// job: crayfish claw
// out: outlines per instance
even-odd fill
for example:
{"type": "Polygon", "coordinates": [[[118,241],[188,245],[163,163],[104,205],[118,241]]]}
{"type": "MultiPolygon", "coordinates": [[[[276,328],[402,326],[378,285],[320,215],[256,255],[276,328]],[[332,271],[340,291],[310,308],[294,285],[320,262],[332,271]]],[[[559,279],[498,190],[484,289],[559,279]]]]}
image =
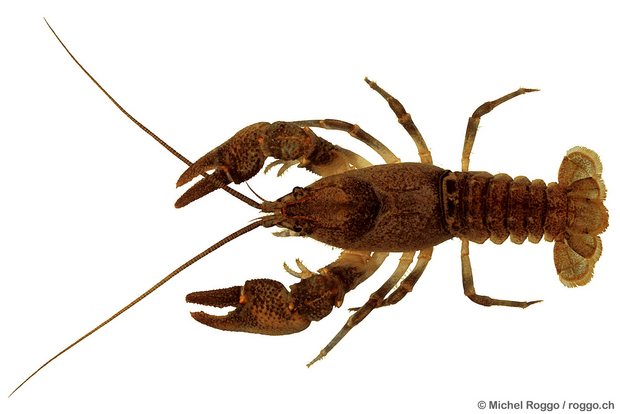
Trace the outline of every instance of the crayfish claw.
{"type": "Polygon", "coordinates": [[[235,307],[226,315],[211,315],[204,312],[192,312],[191,316],[199,322],[216,329],[272,335],[284,335],[299,332],[307,328],[311,322],[320,320],[329,314],[335,306],[340,306],[345,292],[341,282],[335,277],[329,275],[315,274],[291,286],[290,292],[282,283],[269,279],[259,279],[247,281],[243,287],[239,286],[222,289],[192,293],[186,296],[186,302],[221,308],[226,307],[235,307]]]}
{"type": "Polygon", "coordinates": [[[248,280],[243,287],[239,286],[209,291],[192,293],[186,296],[186,302],[218,307],[235,306],[234,310],[223,316],[211,315],[204,312],[192,312],[191,316],[199,322],[214,328],[229,331],[237,331],[270,335],[282,335],[300,332],[309,326],[310,321],[298,313],[291,297],[291,293],[279,282],[268,279],[248,280]]]}
{"type": "Polygon", "coordinates": [[[181,208],[202,197],[232,182],[231,181],[224,170],[218,169],[209,176],[200,180],[182,195],[175,203],[175,208],[181,208]]]}
{"type": "Polygon", "coordinates": [[[177,182],[177,187],[183,186],[199,176],[213,170],[213,175],[202,180],[181,197],[174,206],[178,208],[188,204],[206,195],[215,190],[231,183],[240,184],[255,176],[262,169],[267,158],[272,157],[277,160],[267,166],[265,173],[274,166],[281,165],[278,176],[282,175],[286,170],[295,164],[321,176],[331,175],[351,169],[347,154],[356,160],[360,157],[349,151],[344,151],[338,147],[319,137],[308,127],[301,127],[293,123],[278,121],[273,123],[260,122],[248,126],[239,131],[232,137],[197,160],[181,175],[177,182]]]}
{"type": "Polygon", "coordinates": [[[191,303],[221,308],[233,306],[237,306],[239,304],[243,289],[240,285],[233,287],[208,291],[197,292],[191,293],[186,296],[186,302],[191,303]]]}
{"type": "Polygon", "coordinates": [[[256,175],[261,169],[267,157],[262,147],[262,138],[270,123],[260,122],[242,129],[231,138],[196,161],[181,175],[177,182],[177,187],[183,186],[204,173],[214,170],[212,175],[201,180],[189,190],[175,203],[175,207],[180,208],[216,190],[233,182],[237,184],[244,182],[256,175]]]}
{"type": "Polygon", "coordinates": [[[234,182],[238,184],[247,180],[257,174],[262,168],[266,157],[262,148],[261,140],[270,124],[265,122],[259,122],[246,127],[236,133],[233,137],[200,158],[187,169],[180,177],[177,182],[177,187],[184,185],[200,175],[201,173],[215,169],[223,169],[229,177],[229,182],[234,182]]]}

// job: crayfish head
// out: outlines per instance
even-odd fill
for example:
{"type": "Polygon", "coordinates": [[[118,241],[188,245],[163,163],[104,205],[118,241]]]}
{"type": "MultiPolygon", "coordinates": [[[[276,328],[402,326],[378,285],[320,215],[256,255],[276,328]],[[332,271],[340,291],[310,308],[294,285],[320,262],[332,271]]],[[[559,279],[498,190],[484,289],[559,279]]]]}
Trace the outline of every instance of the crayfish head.
{"type": "Polygon", "coordinates": [[[276,226],[294,231],[301,236],[306,236],[310,234],[314,231],[314,224],[318,222],[317,212],[320,214],[320,209],[317,211],[316,206],[308,207],[315,199],[311,193],[305,188],[299,187],[295,187],[292,192],[274,202],[264,202],[261,207],[263,213],[271,213],[261,219],[263,227],[269,227],[276,226]]]}
{"type": "Polygon", "coordinates": [[[263,218],[262,224],[266,227],[274,225],[292,230],[302,236],[306,236],[338,248],[354,250],[353,246],[373,230],[377,222],[377,217],[382,208],[382,201],[371,183],[354,175],[355,171],[351,171],[340,175],[325,177],[304,188],[298,187],[294,188],[292,192],[274,202],[265,202],[261,207],[263,212],[272,214],[263,218]]]}

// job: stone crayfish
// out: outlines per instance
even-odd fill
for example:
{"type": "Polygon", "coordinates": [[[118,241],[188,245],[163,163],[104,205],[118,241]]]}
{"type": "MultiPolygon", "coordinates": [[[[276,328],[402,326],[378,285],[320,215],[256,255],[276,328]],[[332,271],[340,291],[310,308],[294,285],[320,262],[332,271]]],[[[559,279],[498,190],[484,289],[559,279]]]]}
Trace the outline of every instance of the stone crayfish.
{"type": "Polygon", "coordinates": [[[280,282],[268,279],[248,280],[245,285],[188,294],[186,300],[192,303],[220,308],[234,307],[228,314],[215,316],[204,312],[192,312],[193,318],[204,324],[221,330],[280,335],[299,332],[330,314],[333,308],[341,306],[347,293],[371,276],[391,252],[402,253],[399,265],[391,276],[348,320],[342,329],[308,366],[323,357],[375,308],[396,304],[414,287],[430,260],[434,246],[457,236],[461,241],[462,280],[465,296],[483,306],[499,305],[524,308],[539,301],[524,302],[496,299],[475,293],[468,242],[482,243],[488,240],[500,245],[508,238],[515,243],[547,241],[554,243],[554,263],[561,282],[570,288],[589,283],[602,250],[600,235],[608,226],[608,213],[603,203],[606,193],[599,156],[594,151],[581,147],[570,148],[560,165],[557,183],[546,183],[538,179],[469,171],[469,158],[481,117],[509,99],[537,90],[522,88],[477,108],[468,121],[462,158],[462,171],[450,171],[433,165],[431,155],[420,133],[401,103],[367,78],[368,85],[385,99],[417,146],[421,162],[402,162],[385,146],[355,124],[332,119],[291,122],[261,122],[245,127],[228,140],[193,163],[189,162],[126,112],[80,65],[84,71],[124,114],[189,166],[177,182],[178,187],[202,176],[175,204],[180,208],[220,188],[265,213],[256,221],[227,237],[184,264],[124,308],[56,355],[29,377],[24,383],[46,365],[134,305],[181,271],[229,241],[258,227],[276,227],[282,229],[275,235],[308,237],[343,250],[338,259],[315,272],[309,270],[298,260],[299,273],[285,266],[287,271],[301,280],[288,288],[280,282]],[[290,193],[274,201],[256,202],[228,187],[230,183],[240,184],[255,176],[270,157],[276,159],[267,169],[281,164],[280,174],[295,164],[318,175],[321,179],[306,187],[297,187],[290,193]],[[382,157],[386,164],[373,165],[358,154],[332,144],[316,135],[311,128],[340,130],[365,143],[382,157]],[[405,276],[416,252],[420,252],[413,270],[405,276]]]}

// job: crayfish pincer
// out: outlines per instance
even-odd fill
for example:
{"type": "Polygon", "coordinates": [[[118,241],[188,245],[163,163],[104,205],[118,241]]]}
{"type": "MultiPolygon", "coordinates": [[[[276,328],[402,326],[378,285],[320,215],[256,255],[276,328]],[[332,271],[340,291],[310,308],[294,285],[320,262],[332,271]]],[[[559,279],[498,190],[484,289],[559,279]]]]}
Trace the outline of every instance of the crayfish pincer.
{"type": "Polygon", "coordinates": [[[305,168],[320,175],[330,175],[330,170],[323,170],[326,165],[338,170],[346,166],[346,159],[336,146],[317,136],[309,128],[303,129],[289,123],[283,122],[268,123],[260,122],[244,128],[223,144],[203,156],[187,169],[177,182],[177,186],[181,186],[189,182],[206,171],[215,170],[213,174],[202,179],[189,190],[176,202],[175,207],[180,208],[217,189],[232,182],[239,184],[249,179],[258,173],[262,168],[266,159],[270,157],[285,161],[297,161],[305,168]]]}
{"type": "MultiPolygon", "coordinates": [[[[554,263],[561,282],[568,287],[582,286],[590,281],[602,251],[600,235],[608,227],[608,213],[603,203],[606,195],[599,155],[583,147],[570,148],[560,165],[557,182],[547,184],[539,179],[469,171],[470,156],[481,117],[508,100],[537,90],[522,88],[478,107],[469,119],[466,130],[460,171],[451,171],[433,165],[431,154],[422,136],[402,104],[375,83],[366,79],[367,85],[385,99],[416,146],[421,162],[401,162],[387,147],[355,124],[332,119],[266,123],[261,122],[248,126],[194,163],[189,162],[136,120],[129,118],[189,166],[176,185],[181,186],[200,176],[204,177],[177,200],[176,207],[182,207],[220,188],[261,211],[264,215],[210,247],[175,270],[135,300],[49,360],[22,384],[53,360],[114,319],[189,266],[228,242],[259,227],[279,227],[278,236],[297,236],[308,237],[342,250],[338,259],[315,272],[308,269],[298,260],[299,273],[285,266],[286,271],[300,280],[288,289],[280,282],[267,279],[249,280],[245,285],[188,294],[186,300],[191,303],[222,308],[233,307],[227,315],[216,316],[201,312],[191,313],[197,321],[217,329],[275,335],[296,333],[330,314],[333,308],[341,306],[347,293],[369,278],[392,252],[402,253],[399,264],[387,281],[360,307],[350,317],[344,326],[309,365],[326,355],[345,335],[374,309],[395,304],[411,291],[431,259],[434,246],[457,236],[461,241],[462,281],[465,295],[474,302],[486,306],[496,305],[525,308],[540,301],[520,301],[497,299],[476,294],[469,254],[469,241],[483,244],[487,239],[499,245],[509,238],[513,243],[548,241],[554,243],[554,263]],[[256,202],[228,187],[230,183],[243,183],[258,173],[270,157],[276,160],[265,169],[281,164],[280,173],[295,164],[318,175],[321,179],[306,187],[299,187],[275,201],[256,202]],[[386,164],[374,166],[358,154],[332,144],[316,135],[311,128],[331,129],[345,132],[366,144],[383,158],[386,164]],[[417,253],[417,260],[413,269],[405,276],[417,253]]],[[[116,101],[107,95],[124,114],[129,116],[116,101]]]]}
{"type": "Polygon", "coordinates": [[[342,302],[344,294],[341,281],[333,277],[321,275],[313,275],[292,286],[290,292],[279,282],[269,279],[260,279],[247,281],[243,287],[238,286],[230,288],[201,292],[190,293],[186,298],[187,302],[217,307],[234,306],[236,309],[225,316],[214,316],[201,312],[191,312],[192,317],[203,324],[219,329],[233,331],[240,331],[270,335],[281,335],[299,332],[307,328],[311,321],[317,321],[327,316],[338,302],[342,302]]]}

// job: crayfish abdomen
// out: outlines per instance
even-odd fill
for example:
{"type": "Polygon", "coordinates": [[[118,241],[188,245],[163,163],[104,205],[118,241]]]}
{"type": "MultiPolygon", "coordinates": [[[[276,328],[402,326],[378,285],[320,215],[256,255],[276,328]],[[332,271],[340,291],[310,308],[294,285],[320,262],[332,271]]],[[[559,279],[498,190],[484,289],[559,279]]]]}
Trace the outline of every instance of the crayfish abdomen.
{"type": "Polygon", "coordinates": [[[522,175],[513,179],[505,174],[492,175],[486,172],[452,172],[442,181],[443,209],[448,230],[455,235],[481,244],[488,239],[497,244],[503,243],[509,236],[512,242],[522,244],[526,238],[533,243],[538,243],[544,234],[546,241],[555,241],[554,260],[561,282],[568,287],[583,286],[591,280],[594,265],[600,256],[602,247],[598,235],[606,229],[609,215],[603,204],[606,190],[601,177],[602,166],[597,153],[582,147],[576,147],[569,150],[560,167],[558,183],[545,184],[542,180],[531,181],[522,175]]]}

